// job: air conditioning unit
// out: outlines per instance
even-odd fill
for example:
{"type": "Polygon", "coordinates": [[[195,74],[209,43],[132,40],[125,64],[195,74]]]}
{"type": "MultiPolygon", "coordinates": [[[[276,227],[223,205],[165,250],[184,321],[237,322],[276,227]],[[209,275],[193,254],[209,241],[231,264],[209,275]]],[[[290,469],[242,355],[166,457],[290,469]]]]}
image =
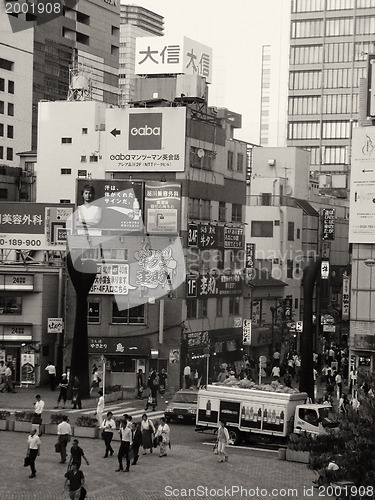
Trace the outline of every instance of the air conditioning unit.
{"type": "Polygon", "coordinates": [[[269,159],[268,161],[268,165],[271,166],[275,166],[276,164],[276,159],[269,159]]]}

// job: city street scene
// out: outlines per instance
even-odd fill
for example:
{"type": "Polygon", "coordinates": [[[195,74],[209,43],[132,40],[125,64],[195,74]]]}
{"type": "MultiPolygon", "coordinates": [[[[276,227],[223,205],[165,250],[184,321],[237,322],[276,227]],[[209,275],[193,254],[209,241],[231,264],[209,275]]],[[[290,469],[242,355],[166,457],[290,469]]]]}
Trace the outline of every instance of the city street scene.
{"type": "Polygon", "coordinates": [[[0,463],[0,500],[223,498],[262,500],[329,498],[336,500],[373,500],[375,484],[375,46],[375,0],[238,0],[232,5],[219,0],[184,3],[174,0],[5,0],[0,5],[0,441],[3,451],[0,463]]]}

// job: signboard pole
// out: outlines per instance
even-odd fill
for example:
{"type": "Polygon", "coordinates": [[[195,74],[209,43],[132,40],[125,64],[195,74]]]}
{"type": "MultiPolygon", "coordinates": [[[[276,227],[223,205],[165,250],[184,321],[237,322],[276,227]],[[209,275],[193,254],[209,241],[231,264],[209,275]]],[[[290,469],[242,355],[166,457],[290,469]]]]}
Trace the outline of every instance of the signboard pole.
{"type": "Polygon", "coordinates": [[[103,386],[102,391],[103,389],[103,397],[105,394],[105,390],[106,384],[105,386],[106,368],[106,359],[104,355],[101,356],[101,361],[103,365],[102,374],[102,378],[103,386]]]}

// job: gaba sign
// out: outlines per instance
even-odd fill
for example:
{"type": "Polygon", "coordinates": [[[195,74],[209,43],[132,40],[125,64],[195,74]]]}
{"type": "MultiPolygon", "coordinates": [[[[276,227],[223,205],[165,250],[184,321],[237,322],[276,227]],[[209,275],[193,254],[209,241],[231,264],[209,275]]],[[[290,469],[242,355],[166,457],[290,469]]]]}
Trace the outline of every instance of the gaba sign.
{"type": "Polygon", "coordinates": [[[129,114],[129,150],[160,150],[162,146],[162,113],[138,113],[138,114],[129,114]]]}

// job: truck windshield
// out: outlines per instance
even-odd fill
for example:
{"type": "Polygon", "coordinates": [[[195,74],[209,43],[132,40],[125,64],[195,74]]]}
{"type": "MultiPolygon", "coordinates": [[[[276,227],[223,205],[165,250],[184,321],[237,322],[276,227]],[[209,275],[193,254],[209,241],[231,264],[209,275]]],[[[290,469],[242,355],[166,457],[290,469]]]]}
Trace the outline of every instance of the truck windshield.
{"type": "Polygon", "coordinates": [[[337,425],[337,424],[334,412],[332,407],[329,407],[325,408],[319,408],[319,416],[323,426],[326,427],[333,427],[337,425]]]}

